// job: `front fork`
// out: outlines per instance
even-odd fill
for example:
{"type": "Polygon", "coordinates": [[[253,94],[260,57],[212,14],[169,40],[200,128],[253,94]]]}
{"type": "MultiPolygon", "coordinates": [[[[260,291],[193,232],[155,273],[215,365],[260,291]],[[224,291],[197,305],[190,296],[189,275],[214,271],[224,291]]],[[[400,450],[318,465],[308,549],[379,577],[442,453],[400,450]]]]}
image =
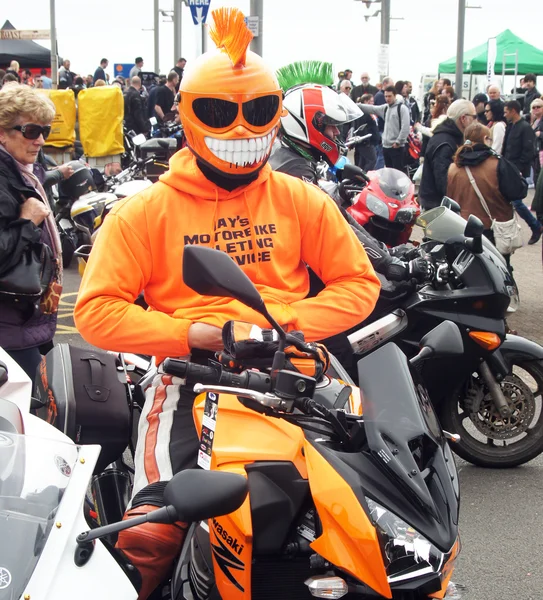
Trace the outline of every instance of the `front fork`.
{"type": "Polygon", "coordinates": [[[483,361],[479,367],[479,371],[483,379],[491,394],[495,406],[502,418],[506,419],[510,417],[512,413],[499,382],[505,377],[501,375],[501,370],[496,377],[490,367],[488,362],[483,361]]]}

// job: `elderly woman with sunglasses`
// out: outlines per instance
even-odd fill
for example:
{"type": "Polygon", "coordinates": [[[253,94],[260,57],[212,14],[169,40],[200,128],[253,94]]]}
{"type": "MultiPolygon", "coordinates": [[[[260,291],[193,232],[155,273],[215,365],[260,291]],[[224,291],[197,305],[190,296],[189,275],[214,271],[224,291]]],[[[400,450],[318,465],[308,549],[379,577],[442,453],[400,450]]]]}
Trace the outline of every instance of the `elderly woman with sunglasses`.
{"type": "Polygon", "coordinates": [[[48,246],[50,258],[47,262],[52,274],[48,286],[38,302],[11,298],[0,285],[0,344],[21,366],[33,380],[43,352],[47,351],[51,346],[56,327],[56,312],[60,295],[62,275],[60,242],[55,222],[42,183],[43,170],[35,163],[51,128],[50,124],[55,115],[55,107],[47,97],[25,85],[13,84],[0,89],[0,280],[7,278],[14,268],[19,266],[30,245],[41,243],[48,246]]]}

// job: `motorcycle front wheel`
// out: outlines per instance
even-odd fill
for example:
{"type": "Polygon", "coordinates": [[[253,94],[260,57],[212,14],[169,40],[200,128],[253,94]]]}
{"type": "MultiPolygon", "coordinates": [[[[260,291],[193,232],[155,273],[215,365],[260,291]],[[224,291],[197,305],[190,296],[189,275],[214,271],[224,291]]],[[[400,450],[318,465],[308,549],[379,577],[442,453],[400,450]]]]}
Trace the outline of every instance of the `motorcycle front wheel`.
{"type": "Polygon", "coordinates": [[[510,416],[505,418],[501,416],[494,403],[491,393],[478,372],[473,373],[462,390],[446,399],[440,410],[440,419],[444,430],[460,435],[460,442],[450,444],[451,448],[458,456],[475,465],[490,468],[509,468],[521,465],[543,453],[543,361],[536,360],[524,362],[512,357],[508,363],[512,365],[511,372],[500,384],[511,412],[510,416]]]}

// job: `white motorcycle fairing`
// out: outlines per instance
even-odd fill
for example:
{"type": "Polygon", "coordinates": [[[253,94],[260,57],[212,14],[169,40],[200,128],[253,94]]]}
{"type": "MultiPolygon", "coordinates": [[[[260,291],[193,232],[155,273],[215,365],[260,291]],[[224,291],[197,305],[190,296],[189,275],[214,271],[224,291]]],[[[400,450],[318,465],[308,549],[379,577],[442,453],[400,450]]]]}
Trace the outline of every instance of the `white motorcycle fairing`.
{"type": "Polygon", "coordinates": [[[0,387],[0,397],[18,406],[21,412],[24,428],[24,435],[0,430],[0,539],[3,546],[9,538],[8,532],[16,531],[19,523],[22,531],[37,532],[30,540],[15,539],[7,552],[0,552],[0,600],[14,600],[19,597],[33,600],[64,600],[70,598],[81,600],[137,600],[137,591],[116,561],[100,540],[96,540],[92,554],[84,566],[76,566],[77,535],[89,529],[84,516],[85,498],[100,451],[99,445],[77,446],[59,430],[29,412],[31,384],[27,376],[5,351],[0,348],[0,360],[8,366],[8,381],[0,387]],[[24,512],[27,506],[42,508],[50,503],[52,497],[56,509],[45,519],[36,511],[24,512]],[[8,553],[30,547],[25,557],[12,556],[8,553]]]}

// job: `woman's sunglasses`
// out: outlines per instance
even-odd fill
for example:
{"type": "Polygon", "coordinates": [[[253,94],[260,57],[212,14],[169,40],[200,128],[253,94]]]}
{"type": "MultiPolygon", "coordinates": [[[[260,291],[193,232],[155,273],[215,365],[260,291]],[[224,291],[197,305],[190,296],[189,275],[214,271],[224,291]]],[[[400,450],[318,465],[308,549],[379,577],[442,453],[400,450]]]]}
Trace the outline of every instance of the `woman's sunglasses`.
{"type": "MultiPolygon", "coordinates": [[[[219,129],[227,127],[234,123],[238,115],[239,109],[238,103],[216,98],[197,98],[192,102],[192,106],[194,113],[199,120],[210,128],[219,129]]],[[[241,103],[242,113],[246,122],[255,127],[262,127],[273,121],[277,115],[280,105],[280,100],[278,95],[267,95],[245,102],[241,103]]]]}
{"type": "Polygon", "coordinates": [[[35,124],[27,124],[23,125],[18,125],[10,128],[14,130],[20,131],[25,139],[34,140],[38,139],[42,134],[45,141],[47,139],[51,131],[51,126],[49,125],[42,126],[35,124]]]}

